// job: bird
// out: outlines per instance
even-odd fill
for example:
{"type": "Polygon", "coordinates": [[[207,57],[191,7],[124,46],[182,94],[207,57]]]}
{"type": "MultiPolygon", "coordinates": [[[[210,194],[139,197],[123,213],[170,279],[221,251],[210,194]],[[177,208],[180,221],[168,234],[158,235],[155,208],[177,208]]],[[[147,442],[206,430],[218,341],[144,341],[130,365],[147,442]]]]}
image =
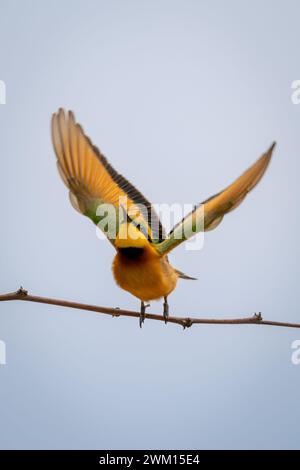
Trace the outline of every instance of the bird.
{"type": "Polygon", "coordinates": [[[180,244],[201,231],[209,231],[217,227],[225,215],[237,207],[262,178],[270,162],[276,142],[272,143],[268,150],[238,178],[223,190],[198,204],[167,234],[164,229],[151,203],[123,176],[117,172],[102,153],[85,133],[82,127],[76,120],[73,112],[60,109],[52,115],[51,127],[53,148],[57,158],[57,165],[60,176],[69,190],[70,202],[77,211],[86,216],[95,224],[101,228],[116,251],[112,266],[113,275],[117,285],[140,300],[140,313],[139,324],[141,328],[145,319],[145,313],[150,301],[163,299],[163,317],[166,324],[169,317],[168,297],[176,287],[178,279],[196,280],[170,265],[168,254],[180,244]]]}

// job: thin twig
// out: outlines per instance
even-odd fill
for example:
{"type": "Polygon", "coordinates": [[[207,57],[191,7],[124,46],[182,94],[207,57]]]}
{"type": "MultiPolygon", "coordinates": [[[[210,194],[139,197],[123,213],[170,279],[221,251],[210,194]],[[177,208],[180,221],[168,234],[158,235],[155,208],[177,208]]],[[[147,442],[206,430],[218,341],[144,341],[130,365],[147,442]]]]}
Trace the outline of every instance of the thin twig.
{"type": "MultiPolygon", "coordinates": [[[[31,295],[22,287],[15,292],[0,295],[0,301],[8,301],[17,300],[41,303],[90,311],[91,311],[116,317],[122,316],[139,318],[141,313],[132,311],[115,308],[110,308],[62,300],[38,296],[31,295]]],[[[220,324],[224,325],[229,324],[243,324],[268,325],[282,327],[300,328],[300,324],[295,323],[272,321],[263,320],[260,312],[250,317],[230,319],[193,318],[189,317],[180,317],[170,316],[167,322],[181,325],[184,329],[190,327],[194,324],[220,324]]],[[[165,321],[163,315],[149,313],[145,313],[145,318],[152,320],[165,321]]]]}

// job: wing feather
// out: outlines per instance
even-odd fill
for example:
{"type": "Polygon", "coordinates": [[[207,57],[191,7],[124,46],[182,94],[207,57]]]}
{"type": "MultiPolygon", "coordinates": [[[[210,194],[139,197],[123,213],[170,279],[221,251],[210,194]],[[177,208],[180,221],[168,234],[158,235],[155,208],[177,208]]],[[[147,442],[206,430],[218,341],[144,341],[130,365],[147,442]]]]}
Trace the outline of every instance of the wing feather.
{"type": "Polygon", "coordinates": [[[118,211],[120,198],[127,198],[128,210],[135,215],[136,220],[145,228],[145,232],[149,234],[149,238],[157,242],[161,241],[164,236],[164,230],[150,202],[125,178],[117,172],[84,132],[83,128],[76,121],[72,111],[65,113],[64,109],[59,109],[58,113],[53,114],[52,121],[52,140],[57,159],[58,171],[63,181],[70,190],[70,199],[73,207],[78,211],[89,217],[96,223],[98,219],[96,215],[97,207],[101,204],[112,204],[118,211]]]}
{"type": "Polygon", "coordinates": [[[156,245],[156,249],[162,254],[168,253],[178,245],[201,231],[207,231],[212,230],[220,224],[225,214],[230,212],[239,206],[249,192],[258,184],[265,172],[271,159],[273,151],[275,147],[275,141],[265,153],[249,168],[227,188],[204,201],[194,208],[192,212],[182,219],[171,231],[164,241],[156,245]]]}

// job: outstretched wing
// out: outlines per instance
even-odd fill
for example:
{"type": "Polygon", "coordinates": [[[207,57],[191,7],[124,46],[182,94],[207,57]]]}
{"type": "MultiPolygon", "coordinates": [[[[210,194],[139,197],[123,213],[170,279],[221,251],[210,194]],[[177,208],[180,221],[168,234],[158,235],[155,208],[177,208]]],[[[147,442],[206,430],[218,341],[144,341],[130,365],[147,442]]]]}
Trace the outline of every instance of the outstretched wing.
{"type": "Polygon", "coordinates": [[[268,167],[275,145],[275,141],[265,154],[264,154],[247,170],[227,188],[206,200],[199,205],[179,223],[175,226],[164,241],[156,245],[158,252],[162,254],[167,253],[184,241],[190,238],[200,231],[207,231],[216,228],[220,223],[225,215],[237,207],[251,190],[255,187],[262,177],[268,167]]]}
{"type": "Polygon", "coordinates": [[[57,159],[58,170],[64,182],[69,189],[70,200],[74,208],[100,226],[113,244],[118,231],[120,214],[125,212],[119,210],[119,202],[126,200],[126,211],[130,219],[134,219],[135,224],[140,226],[152,241],[158,242],[164,239],[164,230],[150,202],[126,179],[114,169],[100,151],[96,148],[85,134],[82,128],[75,120],[74,114],[70,110],[67,114],[63,109],[59,109],[58,113],[53,114],[52,121],[52,140],[57,159]],[[100,223],[105,220],[105,225],[100,223]]]}

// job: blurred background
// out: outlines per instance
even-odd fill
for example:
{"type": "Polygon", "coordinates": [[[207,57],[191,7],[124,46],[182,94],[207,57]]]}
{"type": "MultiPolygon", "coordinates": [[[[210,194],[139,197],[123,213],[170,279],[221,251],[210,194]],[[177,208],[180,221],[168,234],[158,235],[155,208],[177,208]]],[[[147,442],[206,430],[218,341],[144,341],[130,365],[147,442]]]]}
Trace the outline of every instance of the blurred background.
{"type": "MultiPolygon", "coordinates": [[[[299,149],[300,105],[292,104],[292,81],[299,79],[299,1],[212,1],[56,0],[51,2],[0,0],[1,18],[0,41],[0,79],[6,83],[6,104],[0,104],[1,207],[0,292],[10,292],[22,285],[33,294],[137,310],[139,301],[115,285],[110,269],[114,252],[110,244],[97,238],[94,225],[71,208],[66,189],[57,174],[49,127],[51,115],[60,106],[74,110],[89,136],[115,166],[154,203],[197,203],[225,187],[261,155],[275,139],[278,143],[274,157],[262,182],[237,210],[226,217],[217,230],[206,234],[202,251],[187,251],[183,245],[169,256],[174,265],[199,281],[181,281],[169,299],[171,314],[226,318],[245,316],[261,311],[265,319],[300,322],[298,287],[299,277],[299,149]]],[[[6,343],[7,364],[0,366],[0,448],[5,449],[137,449],[172,448],[207,449],[299,448],[299,412],[300,367],[291,363],[292,342],[300,338],[299,330],[258,326],[194,326],[186,331],[175,325],[146,321],[141,331],[136,319],[112,318],[93,313],[23,302],[0,303],[0,339],[6,343]]],[[[162,303],[152,302],[151,311],[161,313],[162,303]]]]}

